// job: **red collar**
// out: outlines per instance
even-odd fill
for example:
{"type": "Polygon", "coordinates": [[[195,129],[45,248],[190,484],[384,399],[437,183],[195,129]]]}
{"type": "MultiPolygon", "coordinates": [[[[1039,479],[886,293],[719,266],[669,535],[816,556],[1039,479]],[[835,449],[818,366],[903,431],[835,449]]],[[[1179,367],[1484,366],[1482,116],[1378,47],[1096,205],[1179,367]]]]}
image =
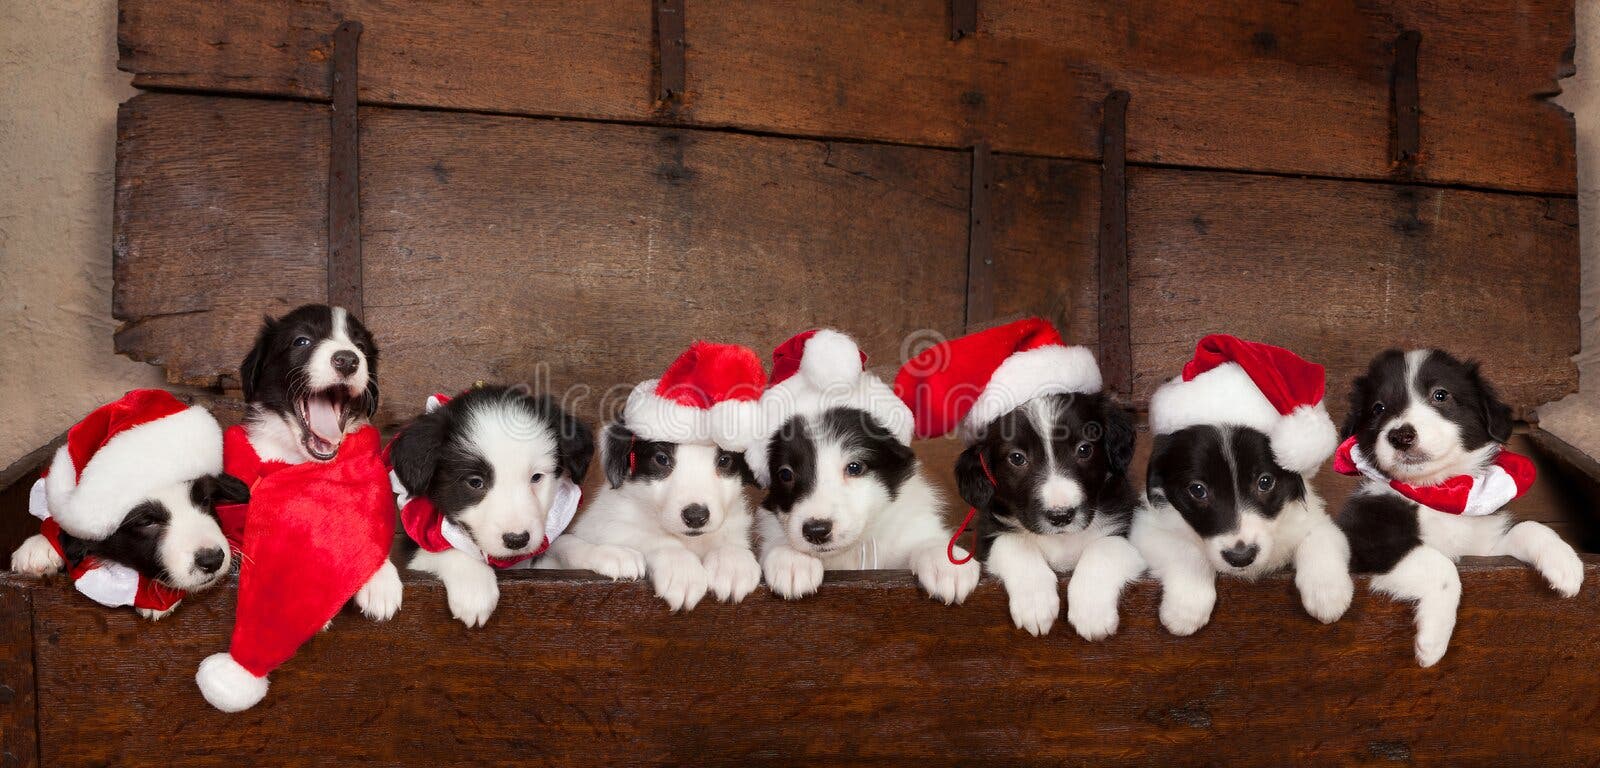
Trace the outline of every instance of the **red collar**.
{"type": "MultiPolygon", "coordinates": [[[[136,608],[163,612],[169,610],[186,597],[186,593],[139,574],[131,605],[136,608]]],[[[68,561],[70,577],[76,584],[91,572],[102,568],[102,563],[91,555],[75,563],[68,561]]],[[[41,533],[63,560],[67,560],[60,539],[61,529],[54,519],[47,518],[41,522],[41,533]]],[[[93,599],[109,607],[117,607],[128,603],[115,601],[128,599],[125,593],[105,603],[107,595],[84,591],[93,599]]],[[[80,592],[85,590],[80,585],[80,592]]]]}
{"type": "Polygon", "coordinates": [[[1334,459],[1334,470],[1345,475],[1359,475],[1387,485],[1402,496],[1432,509],[1451,514],[1473,516],[1492,514],[1511,501],[1524,495],[1536,479],[1537,471],[1532,461],[1526,457],[1504,449],[1498,451],[1491,465],[1478,475],[1458,475],[1431,486],[1415,486],[1389,478],[1381,473],[1361,452],[1352,436],[1340,445],[1334,459]]]}
{"type": "MultiPolygon", "coordinates": [[[[416,497],[406,502],[399,512],[402,526],[408,536],[424,550],[434,553],[457,549],[482,559],[494,568],[501,569],[509,568],[539,556],[548,549],[549,539],[547,535],[536,550],[510,558],[498,558],[490,556],[474,546],[469,550],[466,546],[459,546],[448,538],[444,527],[447,520],[426,497],[416,497]]],[[[469,546],[471,542],[460,542],[469,546]]]]}

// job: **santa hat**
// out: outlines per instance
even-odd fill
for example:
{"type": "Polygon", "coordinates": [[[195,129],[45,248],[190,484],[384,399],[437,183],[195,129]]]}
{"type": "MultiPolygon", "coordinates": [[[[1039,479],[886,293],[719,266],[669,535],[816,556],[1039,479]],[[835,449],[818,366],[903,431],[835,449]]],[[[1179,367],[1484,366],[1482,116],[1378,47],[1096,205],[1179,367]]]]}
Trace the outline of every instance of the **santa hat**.
{"type": "Polygon", "coordinates": [[[622,422],[636,434],[647,440],[681,443],[713,443],[729,451],[743,451],[758,434],[759,400],[767,379],[758,356],[744,346],[696,341],[670,365],[660,378],[644,381],[632,390],[623,409],[622,422]]]}
{"type": "Polygon", "coordinates": [[[799,415],[816,415],[833,408],[844,407],[856,408],[869,414],[903,444],[910,445],[913,433],[912,413],[887,384],[865,370],[866,356],[848,335],[833,329],[814,329],[795,335],[774,349],[772,355],[773,368],[770,386],[761,398],[762,435],[746,452],[747,462],[760,485],[768,485],[767,449],[771,438],[790,418],[799,415]]]}
{"type": "Polygon", "coordinates": [[[187,406],[167,391],[141,388],[97,409],[68,430],[65,444],[58,449],[45,473],[45,495],[50,517],[72,536],[89,540],[102,540],[114,532],[132,507],[168,487],[222,471],[222,432],[217,422],[204,408],[187,406]]]}
{"type": "Polygon", "coordinates": [[[1253,428],[1269,437],[1275,461],[1280,467],[1305,475],[1312,474],[1332,455],[1338,444],[1337,432],[1324,406],[1325,374],[1323,366],[1306,361],[1286,349],[1224,335],[1212,335],[1199,340],[1194,357],[1185,366],[1181,375],[1165,384],[1153,394],[1149,409],[1150,425],[1155,434],[1167,434],[1195,425],[1222,424],[1253,428]]]}
{"type": "Polygon", "coordinates": [[[1036,397],[1060,393],[1095,393],[1101,390],[1102,378],[1091,351],[1081,346],[1067,347],[1052,324],[1040,318],[1028,318],[931,346],[907,362],[895,377],[895,392],[914,412],[917,436],[923,438],[939,437],[955,429],[964,442],[972,442],[987,424],[1036,397]]]}

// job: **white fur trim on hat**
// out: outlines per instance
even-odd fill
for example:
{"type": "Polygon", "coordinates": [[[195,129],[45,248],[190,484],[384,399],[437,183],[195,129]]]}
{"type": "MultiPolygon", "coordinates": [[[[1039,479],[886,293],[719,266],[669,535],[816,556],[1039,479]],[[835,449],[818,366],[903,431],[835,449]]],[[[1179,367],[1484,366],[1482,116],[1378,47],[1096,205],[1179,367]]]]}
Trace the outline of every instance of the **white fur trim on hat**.
{"type": "Polygon", "coordinates": [[[1102,387],[1102,377],[1092,353],[1086,347],[1050,345],[1019,352],[1009,356],[994,370],[983,390],[959,425],[958,434],[964,441],[971,442],[984,427],[994,420],[1035,398],[1050,394],[1099,392],[1102,387]]]}
{"type": "Polygon", "coordinates": [[[251,708],[263,699],[270,685],[267,677],[257,677],[241,666],[227,653],[216,653],[203,660],[196,673],[196,681],[206,701],[220,711],[234,713],[251,708]]]}
{"type": "Polygon", "coordinates": [[[196,406],[119,432],[89,458],[87,465],[76,473],[66,446],[59,448],[49,471],[47,491],[51,514],[68,534],[90,540],[101,540],[115,531],[130,508],[165,488],[222,471],[222,436],[216,420],[203,408],[196,406]]]}
{"type": "Polygon", "coordinates": [[[715,444],[726,450],[743,451],[760,435],[761,407],[757,400],[740,401],[726,400],[706,409],[678,403],[656,394],[659,378],[639,383],[631,392],[622,412],[622,421],[634,433],[647,440],[681,443],[715,444]]]}
{"type": "Polygon", "coordinates": [[[1288,416],[1280,414],[1239,364],[1228,362],[1198,375],[1186,382],[1179,376],[1161,386],[1152,396],[1149,409],[1150,426],[1154,434],[1168,434],[1196,425],[1231,425],[1255,429],[1269,437],[1276,462],[1285,469],[1305,475],[1313,474],[1337,449],[1337,432],[1322,403],[1298,408],[1288,416]]]}

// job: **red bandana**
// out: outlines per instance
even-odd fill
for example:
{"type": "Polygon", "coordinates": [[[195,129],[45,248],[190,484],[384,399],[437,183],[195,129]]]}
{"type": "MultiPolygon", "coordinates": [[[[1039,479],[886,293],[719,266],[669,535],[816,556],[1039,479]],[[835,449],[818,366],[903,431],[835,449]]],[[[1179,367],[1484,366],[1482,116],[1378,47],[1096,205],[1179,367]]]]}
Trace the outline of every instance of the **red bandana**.
{"type": "MultiPolygon", "coordinates": [[[[483,553],[474,546],[470,550],[451,541],[452,536],[447,534],[445,527],[448,521],[426,497],[417,497],[407,501],[400,511],[401,523],[407,535],[425,551],[437,553],[457,548],[480,557],[491,566],[498,569],[510,568],[542,554],[549,547],[549,536],[545,537],[538,549],[509,558],[497,558],[483,553]]],[[[468,538],[462,529],[456,528],[458,542],[468,538]]],[[[470,540],[462,542],[470,546],[470,540]]]]}
{"type": "Polygon", "coordinates": [[[1492,464],[1478,475],[1458,475],[1431,486],[1415,486],[1391,479],[1381,473],[1360,451],[1353,436],[1341,444],[1333,459],[1336,472],[1347,475],[1360,475],[1387,485],[1402,496],[1432,509],[1451,514],[1470,516],[1488,515],[1498,511],[1511,501],[1524,495],[1534,482],[1537,474],[1536,467],[1530,459],[1503,449],[1498,451],[1492,464]]]}
{"type": "MultiPolygon", "coordinates": [[[[138,573],[137,581],[131,604],[135,608],[158,611],[168,611],[186,596],[185,592],[167,586],[138,573]]],[[[107,568],[116,567],[127,568],[118,564],[101,562],[91,555],[75,564],[69,563],[68,573],[80,590],[93,599],[111,608],[129,604],[125,593],[110,597],[108,592],[86,586],[84,578],[94,572],[104,576],[107,568]]],[[[63,560],[67,560],[60,539],[61,529],[54,519],[47,518],[41,522],[41,532],[63,560]]],[[[121,592],[113,587],[113,592],[121,592]]]]}

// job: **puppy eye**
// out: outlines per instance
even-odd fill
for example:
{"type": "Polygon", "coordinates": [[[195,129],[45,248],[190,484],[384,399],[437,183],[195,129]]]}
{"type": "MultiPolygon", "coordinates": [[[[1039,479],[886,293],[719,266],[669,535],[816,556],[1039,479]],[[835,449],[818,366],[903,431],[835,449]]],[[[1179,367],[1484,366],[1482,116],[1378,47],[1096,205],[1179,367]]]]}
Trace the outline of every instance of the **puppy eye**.
{"type": "Polygon", "coordinates": [[[1269,474],[1263,474],[1257,478],[1256,484],[1259,490],[1263,492],[1269,491],[1275,486],[1275,479],[1269,474]]]}
{"type": "Polygon", "coordinates": [[[1022,452],[1013,451],[1007,457],[1010,464],[1014,466],[1021,467],[1027,464],[1027,458],[1022,452]]]}
{"type": "Polygon", "coordinates": [[[864,472],[864,466],[859,462],[853,462],[848,463],[845,468],[845,472],[847,476],[856,477],[862,475],[864,472]]]}
{"type": "Polygon", "coordinates": [[[1208,489],[1203,483],[1197,482],[1193,482],[1186,487],[1188,492],[1195,500],[1205,500],[1208,495],[1208,489]]]}
{"type": "Polygon", "coordinates": [[[664,452],[657,452],[653,457],[653,462],[662,467],[670,467],[672,460],[670,456],[664,452]]]}
{"type": "Polygon", "coordinates": [[[1446,390],[1442,388],[1436,388],[1431,394],[1433,400],[1437,402],[1444,402],[1448,400],[1451,394],[1446,390]]]}
{"type": "Polygon", "coordinates": [[[717,463],[718,468],[726,469],[731,466],[733,458],[731,454],[723,454],[719,455],[717,463]]]}
{"type": "Polygon", "coordinates": [[[1076,449],[1076,455],[1079,460],[1088,460],[1093,454],[1093,445],[1086,441],[1079,443],[1076,449]]]}
{"type": "Polygon", "coordinates": [[[1372,405],[1371,412],[1374,416],[1381,415],[1386,411],[1386,406],[1381,402],[1377,402],[1372,405]]]}
{"type": "Polygon", "coordinates": [[[473,475],[466,478],[465,483],[470,487],[474,489],[481,489],[484,487],[485,483],[484,479],[480,476],[473,475]]]}
{"type": "Polygon", "coordinates": [[[785,466],[778,469],[777,476],[778,480],[786,484],[794,482],[794,472],[790,467],[785,466]]]}
{"type": "Polygon", "coordinates": [[[530,479],[530,483],[537,484],[541,482],[543,478],[543,473],[534,473],[530,479]]]}
{"type": "Polygon", "coordinates": [[[303,347],[308,345],[311,343],[311,339],[306,336],[298,336],[293,340],[292,345],[295,347],[303,347]]]}

